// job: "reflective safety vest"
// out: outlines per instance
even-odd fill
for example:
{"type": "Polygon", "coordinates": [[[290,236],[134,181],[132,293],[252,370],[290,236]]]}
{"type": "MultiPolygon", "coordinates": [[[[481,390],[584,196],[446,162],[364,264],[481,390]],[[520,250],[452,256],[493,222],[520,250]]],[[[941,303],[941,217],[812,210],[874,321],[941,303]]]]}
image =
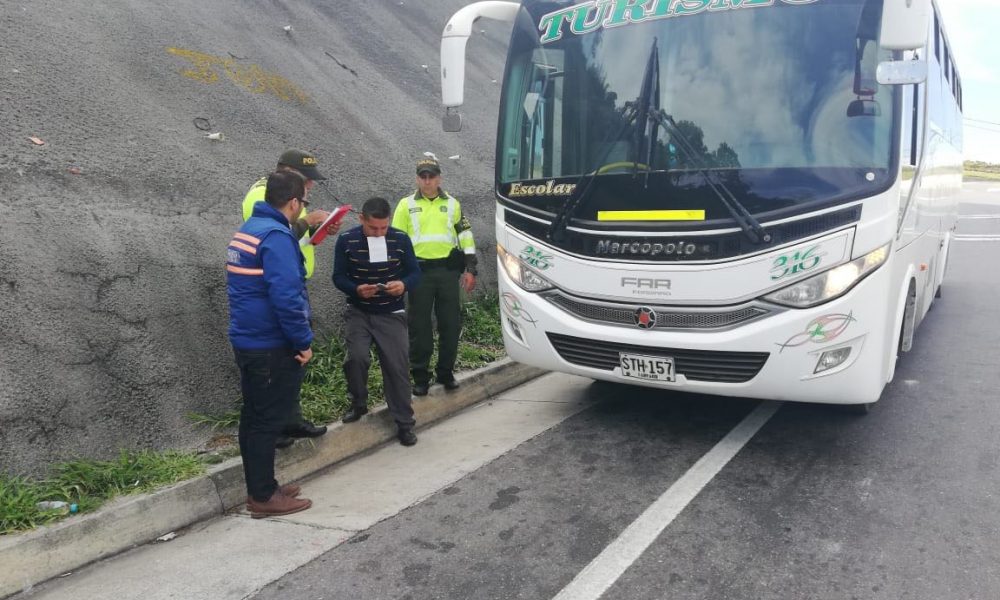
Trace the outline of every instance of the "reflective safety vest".
{"type": "MultiPolygon", "coordinates": [[[[251,216],[256,203],[265,201],[266,183],[268,178],[264,177],[253,184],[247,193],[243,201],[242,208],[242,214],[244,222],[248,220],[251,216]]],[[[310,244],[305,244],[301,246],[302,254],[303,252],[306,275],[306,279],[312,278],[314,269],[315,259],[314,246],[310,244]]],[[[307,212],[304,206],[298,218],[304,218],[307,212]]],[[[308,239],[310,236],[308,229],[303,235],[301,239],[308,239]]]]}
{"type": "Polygon", "coordinates": [[[475,255],[475,244],[470,223],[462,214],[459,202],[443,190],[439,190],[439,196],[433,199],[427,199],[418,191],[400,200],[394,212],[392,226],[406,232],[411,239],[417,258],[426,260],[447,258],[453,248],[460,248],[465,255],[475,255]]]}

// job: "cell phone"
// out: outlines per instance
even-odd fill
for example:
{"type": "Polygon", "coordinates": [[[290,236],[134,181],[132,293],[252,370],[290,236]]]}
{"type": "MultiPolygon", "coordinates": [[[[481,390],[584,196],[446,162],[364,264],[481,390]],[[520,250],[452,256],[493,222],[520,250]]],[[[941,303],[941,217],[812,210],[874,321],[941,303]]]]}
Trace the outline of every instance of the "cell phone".
{"type": "Polygon", "coordinates": [[[387,285],[383,283],[377,283],[376,286],[377,287],[379,291],[386,291],[387,289],[387,285]]]}

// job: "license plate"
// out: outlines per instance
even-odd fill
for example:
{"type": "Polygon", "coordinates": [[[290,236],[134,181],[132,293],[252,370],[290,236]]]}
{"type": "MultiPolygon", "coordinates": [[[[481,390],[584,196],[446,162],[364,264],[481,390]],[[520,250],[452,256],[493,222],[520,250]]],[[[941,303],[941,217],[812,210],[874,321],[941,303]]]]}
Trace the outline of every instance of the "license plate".
{"type": "Polygon", "coordinates": [[[639,355],[626,353],[620,353],[620,369],[623,376],[639,379],[671,382],[675,380],[674,371],[674,359],[669,357],[639,355]]]}

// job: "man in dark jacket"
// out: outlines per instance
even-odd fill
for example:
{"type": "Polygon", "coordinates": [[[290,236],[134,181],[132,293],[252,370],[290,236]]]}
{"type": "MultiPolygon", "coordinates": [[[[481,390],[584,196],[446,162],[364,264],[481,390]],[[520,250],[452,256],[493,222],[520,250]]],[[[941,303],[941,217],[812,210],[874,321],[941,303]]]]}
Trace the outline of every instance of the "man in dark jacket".
{"type": "Polygon", "coordinates": [[[285,171],[274,173],[268,177],[264,203],[256,203],[251,216],[230,241],[227,253],[227,287],[230,311],[229,335],[240,371],[243,402],[239,430],[239,441],[248,493],[247,506],[253,518],[291,514],[309,508],[312,501],[298,498],[299,486],[291,484],[279,487],[274,476],[275,443],[299,399],[305,364],[311,359],[313,334],[309,325],[310,308],[305,286],[303,255],[290,227],[306,205],[304,180],[300,174],[285,171]]]}
{"type": "Polygon", "coordinates": [[[389,202],[382,198],[369,198],[362,206],[361,225],[341,234],[335,247],[333,277],[334,285],[347,295],[348,306],[345,312],[345,331],[347,350],[344,368],[352,408],[342,417],[345,423],[356,421],[367,412],[368,390],[367,386],[371,344],[375,342],[382,371],[386,402],[398,428],[398,440],[408,447],[417,442],[409,386],[408,328],[403,293],[417,287],[421,274],[409,237],[402,231],[389,227],[390,209],[389,202]]]}

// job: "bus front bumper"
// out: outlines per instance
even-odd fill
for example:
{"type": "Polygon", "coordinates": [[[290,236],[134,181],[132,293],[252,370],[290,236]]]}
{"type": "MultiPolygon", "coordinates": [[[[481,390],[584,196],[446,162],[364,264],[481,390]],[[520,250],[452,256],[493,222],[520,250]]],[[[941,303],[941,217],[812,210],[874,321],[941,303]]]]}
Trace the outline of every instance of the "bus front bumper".
{"type": "Polygon", "coordinates": [[[775,400],[840,404],[876,402],[884,386],[888,351],[894,339],[886,322],[885,298],[888,292],[884,274],[877,271],[844,296],[814,308],[782,310],[741,326],[723,330],[677,330],[603,324],[574,316],[538,294],[526,292],[511,281],[501,267],[498,271],[504,342],[511,359],[540,368],[603,380],[688,392],[775,400]]]}

